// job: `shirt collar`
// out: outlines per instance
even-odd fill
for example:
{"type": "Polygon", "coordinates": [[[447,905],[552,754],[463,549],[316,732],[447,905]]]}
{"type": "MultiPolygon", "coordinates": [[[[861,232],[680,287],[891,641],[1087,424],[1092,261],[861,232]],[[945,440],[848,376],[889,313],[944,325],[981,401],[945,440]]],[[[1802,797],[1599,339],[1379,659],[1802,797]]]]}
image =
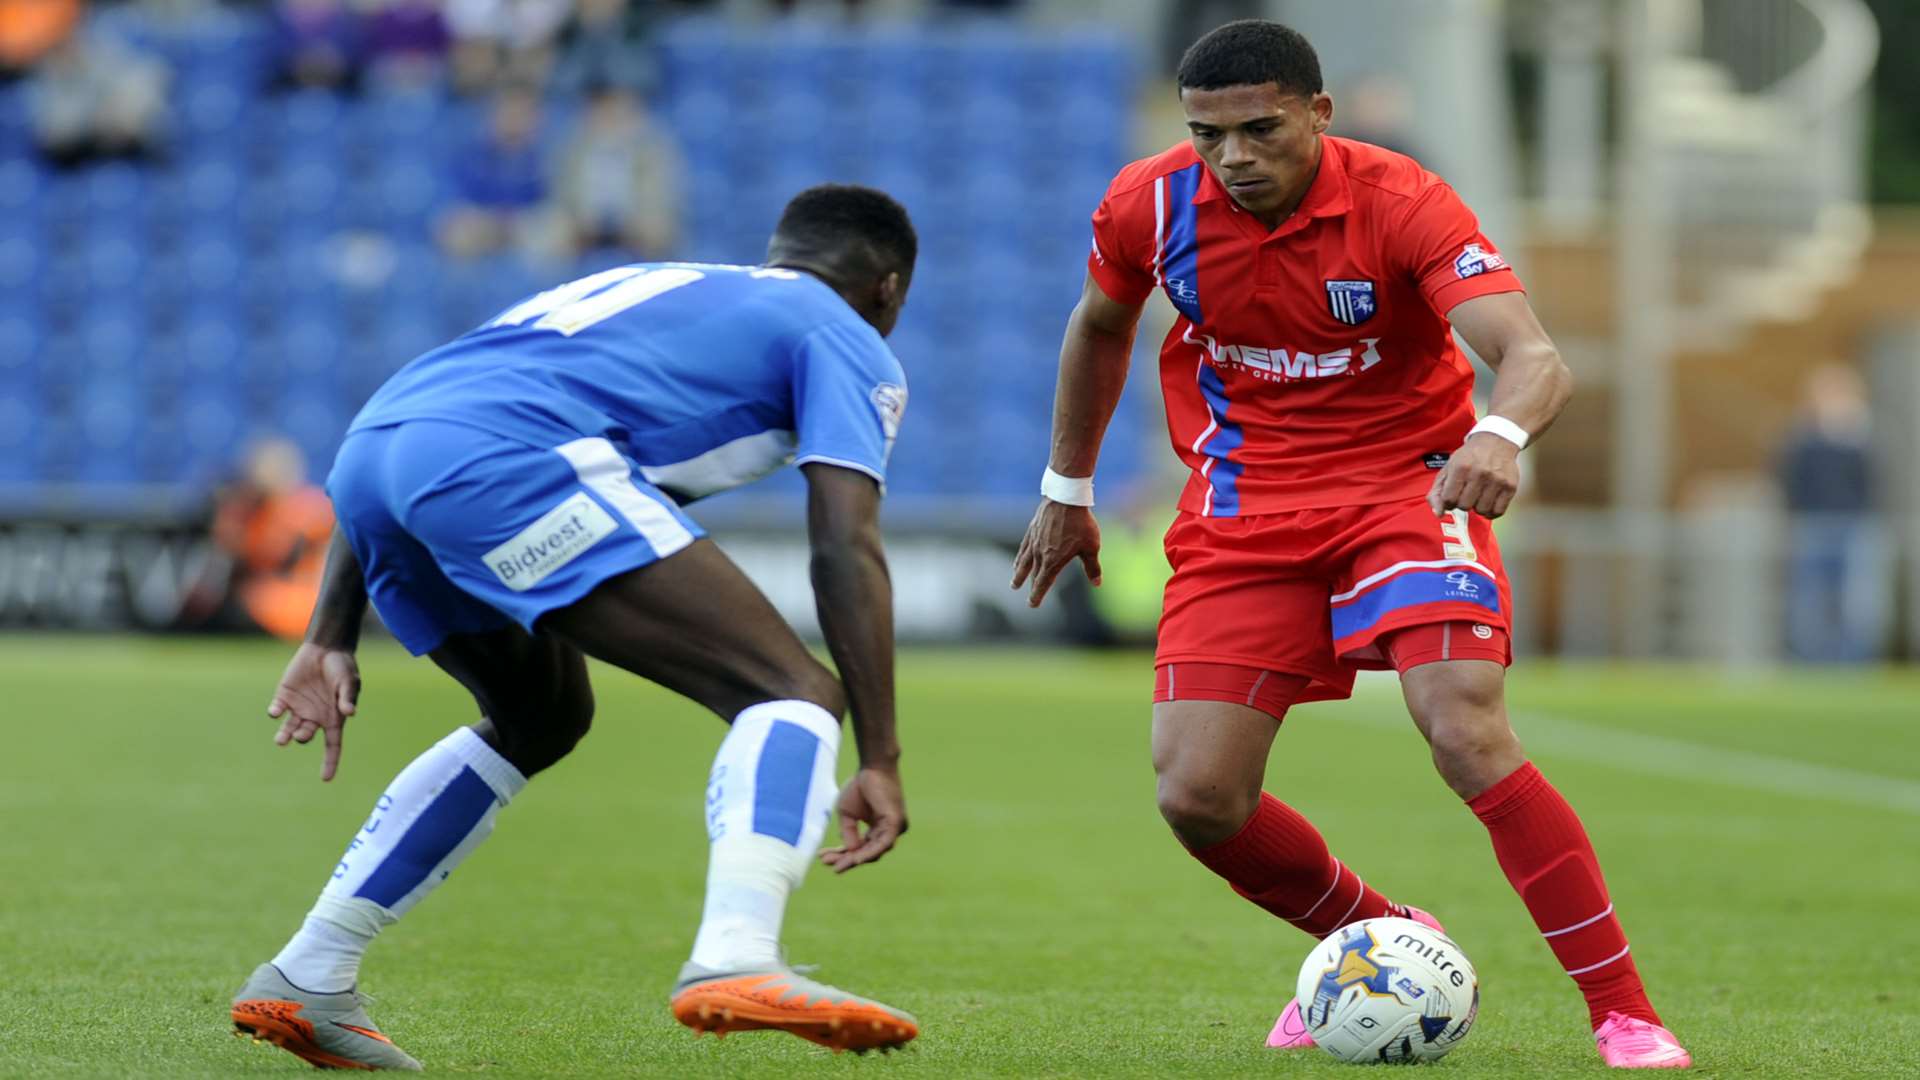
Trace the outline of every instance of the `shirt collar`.
{"type": "MultiPolygon", "coordinates": [[[[1337,140],[1323,136],[1321,161],[1315,176],[1301,202],[1290,217],[1281,223],[1274,233],[1290,232],[1311,219],[1344,215],[1351,210],[1353,203],[1345,160],[1345,153],[1337,140]]],[[[1235,210],[1239,207],[1231,202],[1231,196],[1210,169],[1203,166],[1204,176],[1191,202],[1197,205],[1226,199],[1235,210]]]]}

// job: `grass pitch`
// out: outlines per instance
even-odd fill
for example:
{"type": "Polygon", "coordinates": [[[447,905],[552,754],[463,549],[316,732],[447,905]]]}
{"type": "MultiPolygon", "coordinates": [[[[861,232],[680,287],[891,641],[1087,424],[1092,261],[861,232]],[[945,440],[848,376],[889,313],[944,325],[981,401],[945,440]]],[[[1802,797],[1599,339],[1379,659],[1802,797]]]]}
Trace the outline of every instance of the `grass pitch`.
{"type": "MultiPolygon", "coordinates": [[[[775,1032],[696,1040],[669,1019],[664,994],[692,940],[703,876],[702,783],[722,726],[690,705],[613,670],[598,669],[599,721],[587,742],[504,811],[493,839],[373,949],[362,976],[378,1023],[436,1073],[666,1077],[1297,1076],[1346,1070],[1319,1051],[1280,1055],[1260,1045],[1310,942],[1236,897],[1182,853],[1156,817],[1147,752],[1149,661],[1143,654],[908,652],[899,683],[911,832],[888,859],[839,879],[816,872],[789,912],[788,950],[828,979],[915,1011],[925,1032],[911,1050],[887,1058],[838,1056],[775,1032]]],[[[0,642],[0,1074],[27,1076],[286,1075],[307,1069],[288,1054],[227,1037],[226,1002],[243,977],[290,934],[384,783],[417,752],[472,715],[468,698],[431,666],[376,644],[363,657],[366,690],[336,783],[317,783],[318,749],[275,750],[262,709],[286,652],[271,643],[13,637],[0,642]]],[[[1535,758],[1587,818],[1652,995],[1708,1076],[1912,1076],[1920,1065],[1920,678],[1911,673],[1767,674],[1740,679],[1679,669],[1534,667],[1513,677],[1515,721],[1535,758]]],[[[1297,709],[1274,752],[1269,787],[1317,820],[1340,855],[1388,894],[1435,910],[1480,970],[1485,1004],[1476,1030],[1437,1070],[1454,1077],[1600,1075],[1579,1000],[1498,872],[1481,828],[1434,777],[1390,682],[1367,682],[1355,701],[1297,709]]]]}

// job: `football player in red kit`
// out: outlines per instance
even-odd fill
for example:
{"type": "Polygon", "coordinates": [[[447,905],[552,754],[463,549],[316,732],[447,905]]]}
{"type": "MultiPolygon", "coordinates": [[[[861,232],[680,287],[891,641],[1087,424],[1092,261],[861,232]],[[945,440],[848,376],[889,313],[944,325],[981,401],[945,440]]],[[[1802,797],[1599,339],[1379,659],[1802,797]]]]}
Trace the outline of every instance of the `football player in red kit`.
{"type": "MultiPolygon", "coordinates": [[[[1336,858],[1311,822],[1262,789],[1269,748],[1292,703],[1348,697],[1358,668],[1393,668],[1440,775],[1486,826],[1498,862],[1589,1006],[1595,1041],[1609,1066],[1681,1067],[1691,1060],[1649,1003],[1592,847],[1575,812],[1526,757],[1508,722],[1503,695],[1512,601],[1490,521],[1505,512],[1518,484],[1517,454],[1552,423],[1570,396],[1570,374],[1531,310],[1519,279],[1452,188],[1408,156],[1325,134],[1334,113],[1313,48],[1294,30],[1253,19],[1219,27],[1188,50],[1178,77],[1191,140],[1122,169],[1095,213],[1087,282],[1065,332],[1043,498],[1016,559],[1014,582],[1037,605],[1061,570],[1077,557],[1097,583],[1099,531],[1091,510],[1094,461],[1126,376],[1130,346],[1144,300],[1160,288],[1179,312],[1162,348],[1160,374],[1174,450],[1191,471],[1165,544],[1172,571],[1160,623],[1152,739],[1160,810],[1182,844],[1244,897],[1318,938],[1358,919],[1394,915],[1438,922],[1382,895],[1336,858]],[[1472,368],[1451,338],[1454,330],[1498,373],[1488,415],[1475,421],[1472,368]]],[[[1281,1014],[1268,1045],[1311,1045],[1294,1002],[1281,1014]]]]}

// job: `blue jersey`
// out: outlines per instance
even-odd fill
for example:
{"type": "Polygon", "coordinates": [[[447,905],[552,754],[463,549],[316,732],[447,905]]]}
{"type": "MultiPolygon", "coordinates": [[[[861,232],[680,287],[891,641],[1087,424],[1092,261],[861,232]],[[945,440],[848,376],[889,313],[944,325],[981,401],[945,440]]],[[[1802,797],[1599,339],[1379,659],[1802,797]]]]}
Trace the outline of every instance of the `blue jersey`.
{"type": "Polygon", "coordinates": [[[638,465],[644,479],[684,503],[752,481],[788,463],[822,462],[863,471],[881,482],[906,401],[905,374],[883,339],[835,291],[811,275],[780,269],[677,263],[619,266],[522,300],[477,329],[409,363],[380,388],[351,424],[350,434],[419,419],[453,422],[547,449],[585,437],[603,438],[638,465]]]}

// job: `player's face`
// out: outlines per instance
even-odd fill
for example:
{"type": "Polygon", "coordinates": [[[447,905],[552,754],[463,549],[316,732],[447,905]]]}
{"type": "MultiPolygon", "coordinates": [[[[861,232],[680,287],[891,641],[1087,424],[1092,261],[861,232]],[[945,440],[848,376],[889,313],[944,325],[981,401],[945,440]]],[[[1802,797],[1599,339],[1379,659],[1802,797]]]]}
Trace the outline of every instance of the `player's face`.
{"type": "Polygon", "coordinates": [[[1322,92],[1309,97],[1283,93],[1275,82],[1207,90],[1187,89],[1181,93],[1194,148],[1237,204],[1273,226],[1296,206],[1310,183],[1319,160],[1319,136],[1327,129],[1333,111],[1330,97],[1322,92]]]}

